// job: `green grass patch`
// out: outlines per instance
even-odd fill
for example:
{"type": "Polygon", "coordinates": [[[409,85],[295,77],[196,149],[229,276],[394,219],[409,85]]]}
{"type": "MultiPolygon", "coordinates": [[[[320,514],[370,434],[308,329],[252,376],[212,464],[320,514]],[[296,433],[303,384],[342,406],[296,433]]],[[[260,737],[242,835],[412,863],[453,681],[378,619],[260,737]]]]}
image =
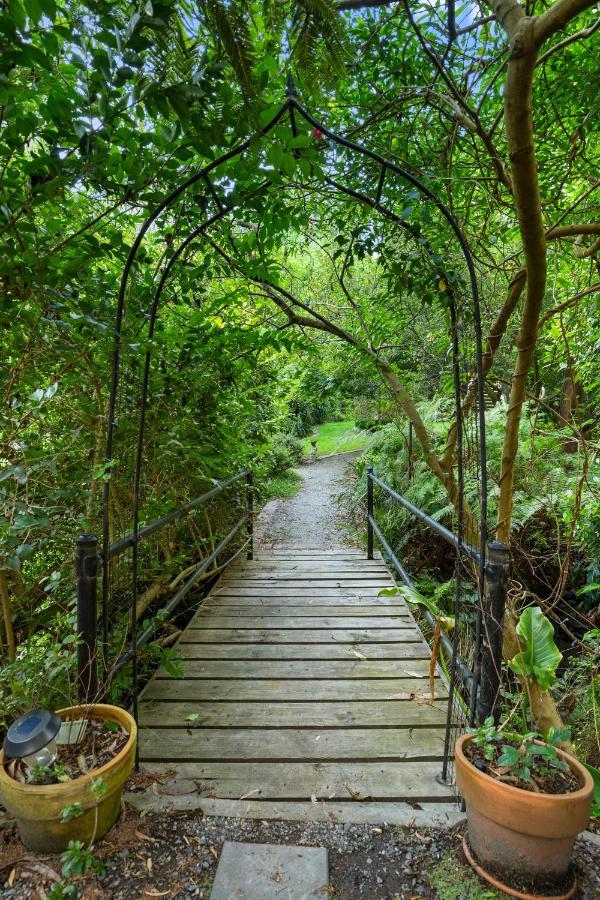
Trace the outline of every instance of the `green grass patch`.
{"type": "Polygon", "coordinates": [[[299,491],[302,480],[301,476],[295,471],[291,469],[283,473],[273,477],[269,481],[266,486],[266,492],[264,498],[266,502],[273,499],[287,499],[292,497],[299,491]]]}
{"type": "Polygon", "coordinates": [[[453,853],[449,853],[441,862],[431,870],[429,878],[439,900],[493,900],[505,898],[505,894],[497,891],[488,886],[469,868],[459,861],[453,853]]]}
{"type": "Polygon", "coordinates": [[[305,456],[309,456],[311,452],[311,439],[317,438],[317,456],[323,456],[335,453],[364,449],[371,439],[371,435],[367,432],[357,428],[354,419],[336,422],[327,422],[315,427],[315,433],[304,439],[303,443],[305,456]]]}

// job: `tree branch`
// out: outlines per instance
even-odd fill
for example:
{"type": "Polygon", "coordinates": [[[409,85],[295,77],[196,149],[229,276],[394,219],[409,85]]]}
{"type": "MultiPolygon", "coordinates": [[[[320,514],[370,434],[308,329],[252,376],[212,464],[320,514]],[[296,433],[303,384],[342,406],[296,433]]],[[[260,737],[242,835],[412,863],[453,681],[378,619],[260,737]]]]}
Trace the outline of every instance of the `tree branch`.
{"type": "Polygon", "coordinates": [[[538,48],[551,36],[562,29],[578,15],[586,10],[596,6],[597,0],[559,0],[552,6],[534,19],[534,39],[538,48]]]}
{"type": "Polygon", "coordinates": [[[600,282],[597,282],[586,289],[579,292],[568,300],[552,308],[541,317],[539,324],[540,330],[549,319],[558,314],[575,305],[580,300],[593,293],[600,291],[600,282]]]}
{"type": "Polygon", "coordinates": [[[557,52],[563,49],[570,44],[583,40],[593,35],[600,27],[600,17],[592,26],[581,30],[567,37],[547,50],[537,61],[537,67],[544,63],[557,52]]]}

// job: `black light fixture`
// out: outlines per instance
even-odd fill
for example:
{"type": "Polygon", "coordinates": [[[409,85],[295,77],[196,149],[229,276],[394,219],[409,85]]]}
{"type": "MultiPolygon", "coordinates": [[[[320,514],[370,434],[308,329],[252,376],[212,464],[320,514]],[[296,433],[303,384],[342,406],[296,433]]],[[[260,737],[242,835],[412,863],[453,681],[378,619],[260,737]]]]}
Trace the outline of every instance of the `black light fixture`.
{"type": "Polygon", "coordinates": [[[21,758],[30,770],[35,764],[49,766],[56,760],[57,754],[56,736],[62,723],[60,718],[56,713],[43,709],[39,709],[27,713],[16,719],[9,728],[3,744],[4,753],[7,758],[21,758]]]}

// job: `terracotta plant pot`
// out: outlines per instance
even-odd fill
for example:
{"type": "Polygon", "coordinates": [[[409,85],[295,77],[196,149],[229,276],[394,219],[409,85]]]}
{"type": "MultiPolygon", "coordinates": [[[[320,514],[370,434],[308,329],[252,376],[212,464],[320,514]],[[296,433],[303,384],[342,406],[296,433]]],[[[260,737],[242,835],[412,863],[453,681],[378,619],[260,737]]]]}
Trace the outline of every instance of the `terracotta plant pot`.
{"type": "Polygon", "coordinates": [[[86,774],[67,782],[47,785],[22,784],[9,776],[4,767],[4,754],[0,751],[0,798],[10,814],[15,817],[23,843],[32,850],[47,853],[56,853],[65,850],[71,840],[82,841],[87,844],[100,838],[112,827],[119,813],[123,786],[134,765],[137,730],[135,720],[124,710],[111,705],[94,704],[63,709],[58,711],[63,722],[85,717],[96,718],[122,726],[129,733],[129,739],[120,752],[106,764],[86,774]],[[61,821],[61,811],[75,803],[80,803],[84,813],[65,822],[61,821]],[[107,789],[97,798],[91,790],[92,784],[101,777],[107,789]]]}
{"type": "Polygon", "coordinates": [[[457,741],[455,747],[455,759],[458,790],[465,800],[470,847],[481,865],[490,869],[509,883],[517,877],[547,885],[560,885],[567,876],[572,847],[578,834],[586,828],[591,813],[593,781],[589,773],[577,760],[560,750],[558,754],[576,776],[581,786],[579,790],[565,794],[548,794],[531,792],[506,784],[478,770],[464,755],[464,748],[473,739],[473,735],[463,735],[457,741]]]}

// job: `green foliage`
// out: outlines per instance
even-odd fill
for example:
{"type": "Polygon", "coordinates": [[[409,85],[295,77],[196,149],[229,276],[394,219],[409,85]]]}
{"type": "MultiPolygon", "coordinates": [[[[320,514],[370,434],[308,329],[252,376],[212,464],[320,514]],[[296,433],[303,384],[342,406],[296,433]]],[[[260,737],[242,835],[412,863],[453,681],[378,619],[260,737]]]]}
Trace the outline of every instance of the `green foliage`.
{"type": "Polygon", "coordinates": [[[600,817],[600,770],[593,766],[584,762],[585,767],[593,778],[593,800],[591,813],[592,817],[600,817]]]}
{"type": "Polygon", "coordinates": [[[84,814],[84,810],[80,802],[76,802],[65,807],[61,810],[60,817],[61,822],[67,822],[84,814]]]}
{"type": "Polygon", "coordinates": [[[76,884],[69,882],[54,882],[47,896],[51,900],[73,900],[79,897],[79,891],[76,884]]]}
{"type": "Polygon", "coordinates": [[[484,885],[473,871],[458,859],[454,853],[448,853],[440,863],[434,866],[429,874],[431,885],[440,900],[501,900],[504,895],[484,885]]]}
{"type": "Polygon", "coordinates": [[[433,592],[431,596],[425,595],[420,592],[405,585],[400,585],[393,588],[384,588],[378,592],[378,596],[384,596],[401,595],[409,604],[425,607],[435,619],[439,621],[446,629],[450,629],[454,627],[454,617],[448,615],[439,603],[447,596],[449,589],[452,589],[452,582],[450,581],[438,586],[433,592]]]}
{"type": "Polygon", "coordinates": [[[557,746],[570,739],[570,729],[552,730],[546,740],[538,733],[531,732],[524,735],[518,735],[495,725],[494,720],[490,717],[479,728],[467,730],[473,735],[473,743],[483,749],[485,758],[490,762],[495,761],[495,766],[501,766],[511,775],[530,783],[532,776],[543,777],[551,773],[552,769],[568,770],[568,766],[559,757],[556,750],[557,746]]]}
{"type": "Polygon", "coordinates": [[[277,498],[284,499],[289,499],[297,494],[302,484],[302,476],[297,473],[292,469],[280,476],[275,476],[270,479],[266,490],[263,497],[266,501],[277,498]]]}
{"type": "Polygon", "coordinates": [[[318,456],[325,456],[331,454],[363,449],[369,445],[370,436],[357,427],[354,420],[343,420],[324,423],[316,426],[314,434],[304,440],[302,447],[305,456],[311,455],[311,441],[316,440],[318,456]]]}
{"type": "Polygon", "coordinates": [[[102,875],[105,871],[105,867],[103,863],[95,857],[91,849],[85,847],[84,842],[71,840],[69,842],[67,850],[61,854],[61,861],[63,865],[63,875],[67,878],[71,878],[84,876],[90,872],[97,875],[102,875]]]}
{"type": "Polygon", "coordinates": [[[35,762],[29,771],[28,782],[35,784],[54,784],[69,781],[71,776],[67,767],[57,762],[46,765],[39,762],[35,762]]]}
{"type": "Polygon", "coordinates": [[[98,802],[102,799],[108,790],[108,786],[105,780],[101,777],[96,777],[92,782],[90,789],[90,791],[95,801],[98,802]]]}
{"type": "Polygon", "coordinates": [[[543,690],[548,690],[555,680],[555,673],[562,656],[554,641],[554,627],[539,607],[528,607],[521,615],[517,624],[517,633],[525,645],[525,649],[517,654],[508,664],[513,671],[525,678],[536,681],[543,690]]]}

